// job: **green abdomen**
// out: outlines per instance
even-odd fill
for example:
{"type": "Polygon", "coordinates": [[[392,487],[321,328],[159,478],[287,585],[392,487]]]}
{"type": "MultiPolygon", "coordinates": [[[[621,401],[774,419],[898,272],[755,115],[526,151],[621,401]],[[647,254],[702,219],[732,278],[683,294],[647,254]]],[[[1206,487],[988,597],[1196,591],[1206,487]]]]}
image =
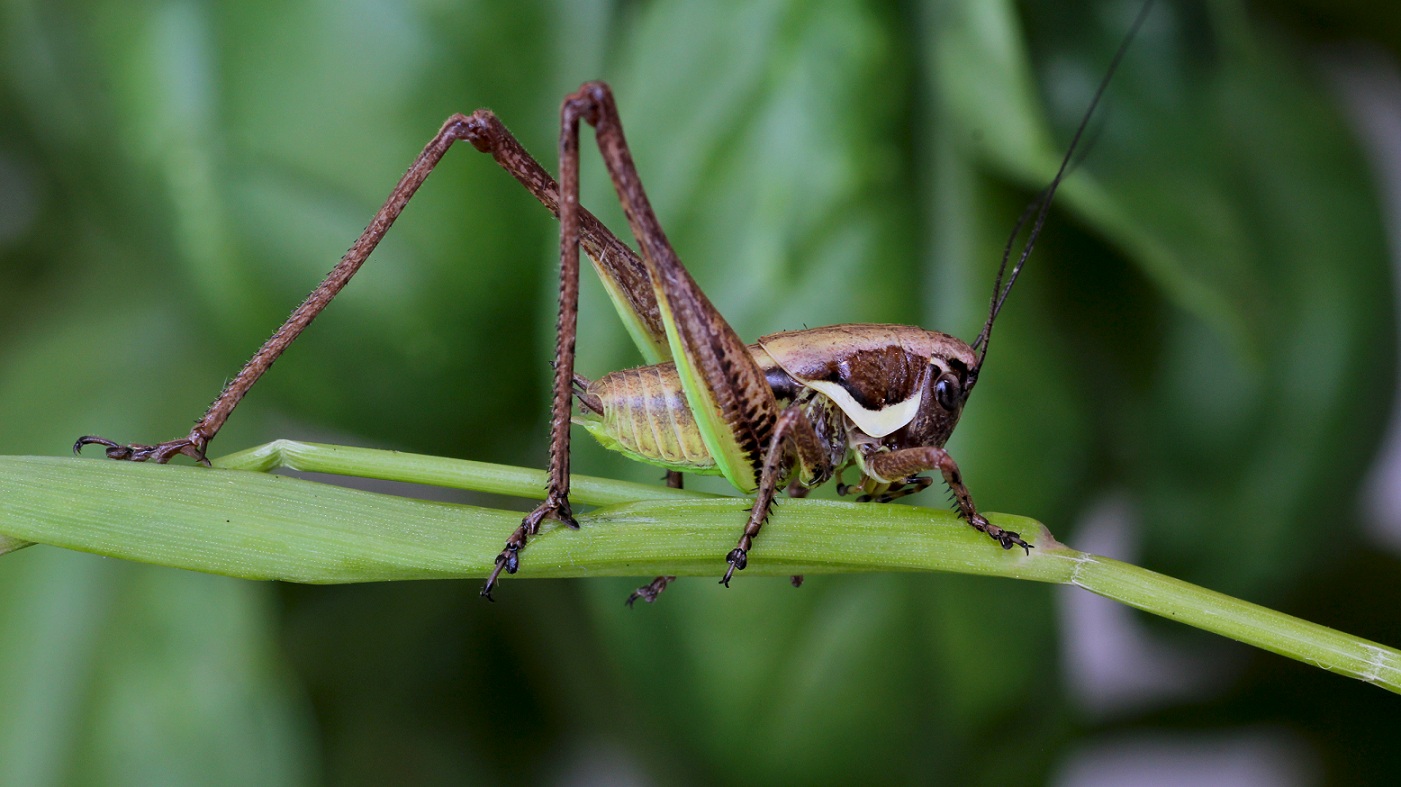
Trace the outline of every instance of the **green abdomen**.
{"type": "Polygon", "coordinates": [[[589,384],[585,394],[602,406],[602,415],[585,408],[575,420],[582,425],[606,448],[617,451],[637,460],[684,472],[718,474],[719,469],[703,442],[703,438],[685,398],[674,364],[665,363],[610,373],[589,384]]]}

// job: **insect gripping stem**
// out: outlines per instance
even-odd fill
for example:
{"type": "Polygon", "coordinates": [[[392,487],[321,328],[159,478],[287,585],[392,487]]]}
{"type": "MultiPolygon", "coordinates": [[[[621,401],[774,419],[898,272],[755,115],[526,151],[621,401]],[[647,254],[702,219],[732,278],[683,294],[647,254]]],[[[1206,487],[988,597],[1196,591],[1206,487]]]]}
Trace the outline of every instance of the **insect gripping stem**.
{"type": "MultiPolygon", "coordinates": [[[[589,82],[563,100],[559,141],[560,183],[555,182],[488,110],[450,117],[426,146],[346,255],[219,395],[186,437],[154,445],[122,445],[101,437],[80,437],[74,450],[91,443],[104,445],[110,458],[162,463],[181,453],[203,462],[207,446],[253,384],[356,274],[453,143],[463,139],[491,156],[560,219],[560,288],[550,425],[550,458],[546,499],[510,534],[480,595],[489,598],[501,575],[518,571],[521,551],[547,518],[578,528],[570,507],[570,426],[575,388],[592,419],[584,423],[606,445],[675,471],[720,473],[743,493],[757,493],[742,537],[728,556],[724,583],[747,565],[747,555],[782,487],[795,497],[854,466],[860,469],[862,498],[888,501],[930,485],[923,473],[938,471],[954,494],[961,517],[1007,549],[1032,547],[1016,533],[995,527],[980,515],[953,459],[944,449],[987,353],[992,328],[1041,231],[1050,205],[1098,103],[1150,7],[1146,3],[1120,46],[1051,183],[1021,217],[1002,255],[988,320],[972,347],[951,336],[915,327],[855,324],[774,334],[746,346],[685,269],[654,214],[629,151],[611,90],[602,82],[589,82]],[[612,374],[593,383],[574,374],[581,247],[591,258],[630,332],[653,365],[635,371],[631,387],[612,374]],[[634,253],[579,205],[580,124],[593,126],[596,143],[641,253],[634,253]],[[1009,274],[1006,269],[1022,227],[1031,220],[1030,234],[1009,274]],[[688,445],[685,461],[668,455],[664,445],[688,445]],[[630,424],[632,435],[623,435],[617,424],[630,424]],[[644,431],[654,436],[650,444],[636,435],[644,431]]],[[[651,600],[667,583],[662,578],[637,596],[651,600]]]]}

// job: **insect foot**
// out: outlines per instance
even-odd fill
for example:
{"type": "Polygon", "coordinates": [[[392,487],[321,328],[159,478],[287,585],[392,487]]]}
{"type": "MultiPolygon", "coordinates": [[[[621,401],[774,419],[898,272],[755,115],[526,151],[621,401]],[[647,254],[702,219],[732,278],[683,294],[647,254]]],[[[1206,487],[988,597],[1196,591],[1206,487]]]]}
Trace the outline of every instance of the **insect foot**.
{"type": "Polygon", "coordinates": [[[661,593],[665,590],[669,583],[676,580],[676,576],[659,576],[650,583],[636,589],[626,600],[626,604],[630,609],[638,599],[642,600],[649,604],[653,603],[661,593]]]}
{"type": "Polygon", "coordinates": [[[1005,550],[1009,550],[1014,546],[1021,546],[1026,554],[1029,555],[1029,551],[1032,546],[1019,537],[1017,532],[1004,530],[998,536],[994,536],[999,542],[1005,550]]]}
{"type": "Polygon", "coordinates": [[[504,549],[495,559],[495,566],[487,581],[479,592],[480,596],[490,602],[495,602],[492,593],[503,570],[510,575],[517,572],[519,568],[519,550],[524,544],[524,537],[517,541],[516,536],[521,530],[517,530],[508,541],[504,549]]]}
{"type": "Polygon", "coordinates": [[[541,522],[546,518],[552,518],[573,529],[578,529],[579,525],[573,516],[567,497],[551,495],[523,519],[522,523],[507,540],[505,547],[495,560],[495,566],[481,590],[479,595],[489,601],[495,602],[491,592],[498,585],[501,573],[514,574],[519,570],[520,562],[519,553],[526,545],[528,537],[539,533],[541,522]]]}
{"type": "Polygon", "coordinates": [[[991,523],[979,514],[974,514],[969,521],[974,528],[987,534],[1001,545],[1004,550],[1009,550],[1015,546],[1021,546],[1029,556],[1029,550],[1033,547],[1021,538],[1018,532],[1003,529],[991,523]]]}
{"type": "Polygon", "coordinates": [[[729,553],[726,559],[729,566],[720,583],[728,588],[732,577],[736,570],[743,570],[747,565],[747,550],[740,548],[736,548],[729,553]]]}
{"type": "Polygon", "coordinates": [[[102,437],[89,435],[81,437],[74,443],[73,450],[75,455],[80,455],[83,447],[92,444],[103,445],[108,459],[141,462],[149,461],[159,464],[164,464],[177,455],[185,455],[206,466],[211,466],[205,454],[208,438],[194,431],[188,437],[152,445],[134,444],[120,444],[102,437]]]}

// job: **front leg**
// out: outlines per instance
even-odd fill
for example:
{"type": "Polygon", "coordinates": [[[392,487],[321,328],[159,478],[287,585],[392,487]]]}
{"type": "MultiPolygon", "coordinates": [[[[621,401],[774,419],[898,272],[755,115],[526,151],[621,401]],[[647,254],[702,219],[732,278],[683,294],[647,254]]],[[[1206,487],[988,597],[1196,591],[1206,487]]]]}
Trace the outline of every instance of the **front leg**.
{"type": "Polygon", "coordinates": [[[864,455],[863,460],[867,474],[885,483],[891,483],[906,479],[928,470],[939,470],[954,497],[960,516],[974,528],[989,535],[1006,549],[1019,546],[1029,553],[1031,545],[1024,541],[1018,533],[1004,529],[992,524],[977,512],[970,494],[963,482],[958,466],[945,449],[938,447],[917,447],[884,452],[874,452],[864,455]]]}

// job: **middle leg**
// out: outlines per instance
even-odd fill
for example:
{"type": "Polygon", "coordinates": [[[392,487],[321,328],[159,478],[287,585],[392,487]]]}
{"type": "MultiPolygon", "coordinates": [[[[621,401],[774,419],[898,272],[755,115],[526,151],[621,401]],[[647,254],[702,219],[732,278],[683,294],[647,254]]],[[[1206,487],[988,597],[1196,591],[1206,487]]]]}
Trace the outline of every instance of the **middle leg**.
{"type": "MultiPolygon", "coordinates": [[[[799,403],[795,403],[788,406],[779,416],[762,468],[759,487],[749,520],[735,548],[727,556],[728,567],[721,581],[727,588],[735,571],[744,569],[747,565],[747,554],[770,513],[778,487],[797,465],[799,479],[804,483],[820,483],[830,477],[833,471],[832,461],[816,430],[799,403]]],[[[794,577],[794,586],[800,586],[802,579],[794,577]]]]}

